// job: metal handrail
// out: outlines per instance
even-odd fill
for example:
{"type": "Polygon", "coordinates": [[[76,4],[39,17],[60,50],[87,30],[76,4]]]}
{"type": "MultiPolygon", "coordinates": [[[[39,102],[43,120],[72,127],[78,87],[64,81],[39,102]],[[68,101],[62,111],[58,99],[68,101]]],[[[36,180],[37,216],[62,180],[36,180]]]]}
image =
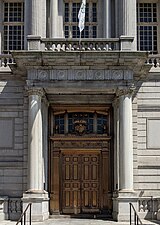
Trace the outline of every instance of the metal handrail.
{"type": "Polygon", "coordinates": [[[137,212],[136,211],[136,210],[131,202],[130,204],[129,202],[130,206],[130,225],[132,225],[132,211],[133,210],[134,215],[133,213],[134,217],[133,216],[134,222],[133,220],[134,223],[133,224],[136,225],[141,225],[139,224],[143,225],[143,224],[137,212]]]}
{"type": "Polygon", "coordinates": [[[21,225],[23,225],[23,224],[26,225],[26,215],[28,208],[29,210],[29,225],[31,225],[31,207],[32,203],[29,203],[24,211],[21,215],[20,219],[17,221],[16,225],[19,225],[17,224],[21,223],[21,225]]]}

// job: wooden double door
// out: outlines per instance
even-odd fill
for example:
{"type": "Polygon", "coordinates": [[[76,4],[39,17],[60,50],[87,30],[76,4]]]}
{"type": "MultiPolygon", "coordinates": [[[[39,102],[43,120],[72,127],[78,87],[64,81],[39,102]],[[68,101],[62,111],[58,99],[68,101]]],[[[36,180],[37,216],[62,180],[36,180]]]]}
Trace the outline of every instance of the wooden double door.
{"type": "Polygon", "coordinates": [[[100,169],[101,162],[101,158],[100,151],[75,151],[77,152],[69,151],[63,151],[62,154],[62,213],[72,214],[87,213],[96,213],[100,211],[100,200],[101,192],[100,194],[101,186],[101,182],[100,184],[101,176],[101,167],[100,169]]]}
{"type": "MultiPolygon", "coordinates": [[[[98,149],[92,148],[89,149],[85,148],[81,149],[67,148],[63,149],[57,148],[52,151],[51,171],[50,196],[50,210],[51,214],[75,214],[94,213],[92,214],[100,213],[111,216],[112,210],[112,172],[110,164],[110,152],[107,148],[105,149],[98,149]]],[[[92,144],[96,145],[96,142],[86,143],[90,145],[92,144]]],[[[53,144],[58,146],[60,142],[54,143],[53,144]]]]}

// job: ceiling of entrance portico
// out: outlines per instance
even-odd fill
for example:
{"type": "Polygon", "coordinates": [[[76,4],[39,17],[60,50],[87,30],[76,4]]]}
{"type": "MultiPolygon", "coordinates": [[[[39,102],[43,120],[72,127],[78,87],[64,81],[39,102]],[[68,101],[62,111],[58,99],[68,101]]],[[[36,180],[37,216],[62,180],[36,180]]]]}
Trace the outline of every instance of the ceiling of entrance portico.
{"type": "Polygon", "coordinates": [[[94,90],[93,92],[89,91],[79,90],[78,89],[74,90],[75,89],[68,90],[54,89],[50,89],[46,88],[45,90],[47,98],[50,103],[61,104],[92,104],[96,103],[101,104],[105,104],[112,103],[115,97],[115,94],[111,93],[107,93],[102,91],[94,90]]]}

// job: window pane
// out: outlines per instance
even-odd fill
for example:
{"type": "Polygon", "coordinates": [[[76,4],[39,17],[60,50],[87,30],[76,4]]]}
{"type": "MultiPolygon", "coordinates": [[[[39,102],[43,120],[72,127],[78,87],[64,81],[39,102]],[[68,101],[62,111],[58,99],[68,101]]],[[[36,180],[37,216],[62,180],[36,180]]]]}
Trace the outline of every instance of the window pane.
{"type": "Polygon", "coordinates": [[[157,53],[157,23],[156,25],[157,19],[157,4],[155,3],[141,3],[137,4],[137,23],[138,21],[137,28],[137,42],[138,50],[146,51],[150,51],[152,53],[157,53]]]}
{"type": "Polygon", "coordinates": [[[87,133],[93,133],[93,122],[94,114],[92,113],[82,113],[76,112],[78,113],[69,113],[68,116],[68,129],[69,133],[73,133],[77,134],[76,133],[80,134],[84,132],[87,133]]]}
{"type": "Polygon", "coordinates": [[[23,49],[24,43],[24,26],[15,26],[7,25],[9,26],[4,26],[4,48],[5,52],[7,49],[7,51],[14,50],[18,50],[23,49]]]}
{"type": "Polygon", "coordinates": [[[55,118],[55,133],[60,134],[64,134],[64,114],[60,114],[62,115],[56,115],[55,118]]]}
{"type": "Polygon", "coordinates": [[[102,134],[107,132],[107,117],[104,115],[98,114],[97,117],[97,132],[98,134],[102,134]]]}
{"type": "Polygon", "coordinates": [[[20,50],[24,48],[24,4],[20,2],[7,2],[9,3],[4,3],[4,51],[16,50],[20,50]],[[16,23],[22,24],[20,25],[16,25],[16,23]],[[6,23],[7,21],[7,25],[6,23]],[[14,26],[13,24],[14,22],[14,26]]]}

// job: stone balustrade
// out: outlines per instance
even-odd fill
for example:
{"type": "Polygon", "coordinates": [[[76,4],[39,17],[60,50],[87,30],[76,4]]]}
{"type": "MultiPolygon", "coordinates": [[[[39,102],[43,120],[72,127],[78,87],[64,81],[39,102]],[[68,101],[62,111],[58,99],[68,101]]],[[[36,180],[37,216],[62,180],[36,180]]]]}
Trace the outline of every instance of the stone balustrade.
{"type": "Polygon", "coordinates": [[[158,219],[159,215],[158,215],[160,212],[160,198],[156,198],[151,196],[152,197],[141,197],[138,201],[138,209],[139,215],[141,218],[150,219],[158,219]]]}
{"type": "MultiPolygon", "coordinates": [[[[129,37],[104,39],[103,38],[93,39],[82,39],[80,43],[78,39],[53,39],[43,38],[36,36],[30,36],[32,35],[28,36],[28,50],[31,51],[44,51],[63,52],[82,51],[87,51],[94,52],[99,51],[103,52],[108,51],[127,51],[127,47],[126,48],[123,46],[127,46],[132,43],[133,39],[133,38],[129,37]]],[[[145,64],[152,65],[152,68],[160,69],[160,54],[150,55],[152,54],[150,54],[145,64]]],[[[0,57],[0,68],[4,68],[4,69],[8,67],[8,64],[10,64],[14,63],[14,61],[11,54],[1,54],[0,57]]],[[[128,47],[128,52],[129,50],[130,47],[128,47]]]]}
{"type": "Polygon", "coordinates": [[[160,54],[154,54],[156,55],[151,54],[153,55],[149,55],[148,59],[146,63],[153,66],[153,67],[158,68],[160,67],[160,54]]]}
{"type": "Polygon", "coordinates": [[[11,54],[1,54],[0,57],[0,67],[8,67],[8,64],[12,63],[10,64],[14,63],[14,62],[13,58],[11,54]]]}
{"type": "Polygon", "coordinates": [[[29,35],[27,38],[28,46],[28,50],[36,50],[57,51],[59,52],[64,51],[120,51],[118,50],[125,51],[131,51],[132,49],[132,44],[134,39],[133,37],[129,37],[111,38],[107,39],[103,38],[89,39],[90,38],[77,39],[79,38],[74,39],[58,38],[51,39],[47,38],[42,38],[38,36],[29,35]]]}
{"type": "Polygon", "coordinates": [[[58,51],[106,51],[119,50],[119,39],[94,39],[96,40],[90,39],[82,39],[81,41],[78,39],[71,39],[73,40],[65,39],[42,39],[42,41],[45,45],[45,50],[58,51]]]}

